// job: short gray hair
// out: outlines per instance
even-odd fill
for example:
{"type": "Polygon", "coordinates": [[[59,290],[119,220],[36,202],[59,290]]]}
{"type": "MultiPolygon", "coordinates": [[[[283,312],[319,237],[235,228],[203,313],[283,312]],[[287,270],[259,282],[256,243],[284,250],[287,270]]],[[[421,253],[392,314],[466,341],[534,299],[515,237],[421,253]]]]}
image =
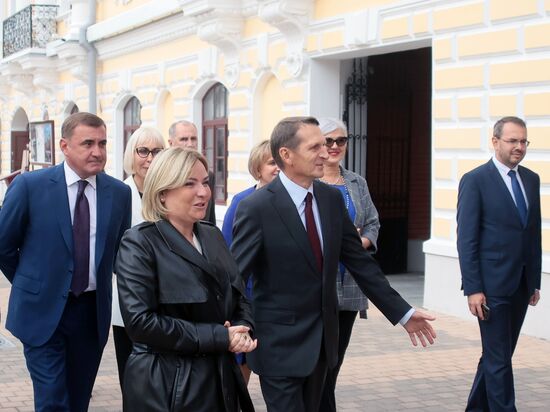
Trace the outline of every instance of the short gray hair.
{"type": "Polygon", "coordinates": [[[169,134],[169,138],[171,139],[175,137],[175,133],[177,125],[185,125],[194,127],[198,134],[198,129],[196,125],[193,122],[185,120],[180,120],[173,123],[172,124],[169,128],[168,132],[169,134]]]}
{"type": "Polygon", "coordinates": [[[335,118],[319,118],[319,126],[323,135],[326,135],[338,129],[342,130],[345,133],[346,137],[348,133],[347,128],[343,121],[335,118]]]}

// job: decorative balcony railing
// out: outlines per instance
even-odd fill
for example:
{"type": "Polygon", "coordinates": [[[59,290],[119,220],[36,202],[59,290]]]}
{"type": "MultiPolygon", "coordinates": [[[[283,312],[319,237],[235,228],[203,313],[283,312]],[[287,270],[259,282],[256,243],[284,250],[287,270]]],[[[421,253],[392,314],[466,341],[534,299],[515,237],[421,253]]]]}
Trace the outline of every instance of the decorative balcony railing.
{"type": "Polygon", "coordinates": [[[57,6],[53,5],[30,5],[7,19],[3,23],[3,58],[7,57],[19,51],[29,48],[44,48],[56,32],[56,24],[57,6]]]}

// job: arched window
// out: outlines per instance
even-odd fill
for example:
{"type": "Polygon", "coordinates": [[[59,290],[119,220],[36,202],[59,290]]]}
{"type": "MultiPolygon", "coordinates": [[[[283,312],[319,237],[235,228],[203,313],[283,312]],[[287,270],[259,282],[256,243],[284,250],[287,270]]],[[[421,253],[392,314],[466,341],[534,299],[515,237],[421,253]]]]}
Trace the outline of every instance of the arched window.
{"type": "Polygon", "coordinates": [[[123,131],[124,141],[124,150],[128,141],[133,132],[140,127],[141,123],[141,104],[136,97],[132,97],[127,103],[124,107],[124,127],[123,131]]]}
{"type": "Polygon", "coordinates": [[[215,184],[213,196],[217,204],[225,204],[227,196],[227,138],[228,134],[227,119],[227,90],[220,82],[211,88],[204,97],[203,102],[203,150],[209,164],[210,170],[215,174],[215,184]]]}

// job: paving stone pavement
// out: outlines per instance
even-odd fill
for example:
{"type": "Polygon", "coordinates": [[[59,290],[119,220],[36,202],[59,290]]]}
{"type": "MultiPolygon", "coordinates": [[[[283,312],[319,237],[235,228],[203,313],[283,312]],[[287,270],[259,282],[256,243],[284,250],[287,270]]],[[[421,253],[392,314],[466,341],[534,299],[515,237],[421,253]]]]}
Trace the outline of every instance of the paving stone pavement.
{"type": "MultiPolygon", "coordinates": [[[[337,390],[338,410],[343,412],[422,411],[434,412],[449,411],[463,411],[480,353],[480,347],[477,323],[437,313],[437,320],[434,325],[438,333],[437,344],[427,349],[414,348],[401,327],[392,327],[376,308],[371,308],[368,313],[369,320],[357,320],[348,353],[340,375],[337,390]]],[[[522,335],[514,358],[515,383],[518,412],[540,412],[550,410],[550,341],[522,335]]],[[[10,284],[0,275],[0,307],[2,314],[0,332],[13,346],[0,346],[0,412],[33,411],[32,385],[26,369],[21,345],[4,327],[10,284]]],[[[121,411],[121,401],[113,344],[109,339],[104,355],[93,393],[90,411],[121,411]]],[[[412,304],[419,305],[422,300],[422,275],[417,275],[389,277],[394,287],[407,297],[412,304]]],[[[257,412],[265,411],[257,377],[253,375],[249,387],[257,412]]]]}

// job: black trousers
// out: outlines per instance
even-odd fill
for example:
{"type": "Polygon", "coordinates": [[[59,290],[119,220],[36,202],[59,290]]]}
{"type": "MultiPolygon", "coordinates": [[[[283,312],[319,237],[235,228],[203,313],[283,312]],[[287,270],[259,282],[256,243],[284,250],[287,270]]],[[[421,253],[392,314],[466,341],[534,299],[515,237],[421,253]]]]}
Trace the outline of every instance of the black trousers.
{"type": "Polygon", "coordinates": [[[354,323],[357,317],[358,311],[339,311],[339,332],[338,355],[338,359],[335,368],[327,370],[327,373],[323,390],[321,404],[319,408],[319,412],[336,412],[335,388],[339,372],[344,360],[345,353],[349,344],[354,323]]]}
{"type": "Polygon", "coordinates": [[[124,379],[124,372],[126,363],[132,351],[132,343],[124,327],[117,326],[113,325],[113,336],[114,340],[116,357],[118,369],[120,386],[122,391],[124,379]]]}
{"type": "Polygon", "coordinates": [[[266,403],[268,412],[317,412],[321,399],[322,391],[327,371],[327,365],[324,346],[322,345],[319,359],[314,369],[310,375],[305,377],[267,377],[260,374],[260,383],[263,396],[266,403]]]}
{"type": "Polygon", "coordinates": [[[485,321],[479,321],[482,345],[482,353],[467,404],[466,411],[477,412],[487,411],[516,412],[514,385],[512,366],[512,357],[517,343],[528,306],[530,296],[527,289],[526,280],[522,279],[519,287],[512,296],[500,297],[486,296],[487,305],[490,309],[490,318],[485,321]]]}

